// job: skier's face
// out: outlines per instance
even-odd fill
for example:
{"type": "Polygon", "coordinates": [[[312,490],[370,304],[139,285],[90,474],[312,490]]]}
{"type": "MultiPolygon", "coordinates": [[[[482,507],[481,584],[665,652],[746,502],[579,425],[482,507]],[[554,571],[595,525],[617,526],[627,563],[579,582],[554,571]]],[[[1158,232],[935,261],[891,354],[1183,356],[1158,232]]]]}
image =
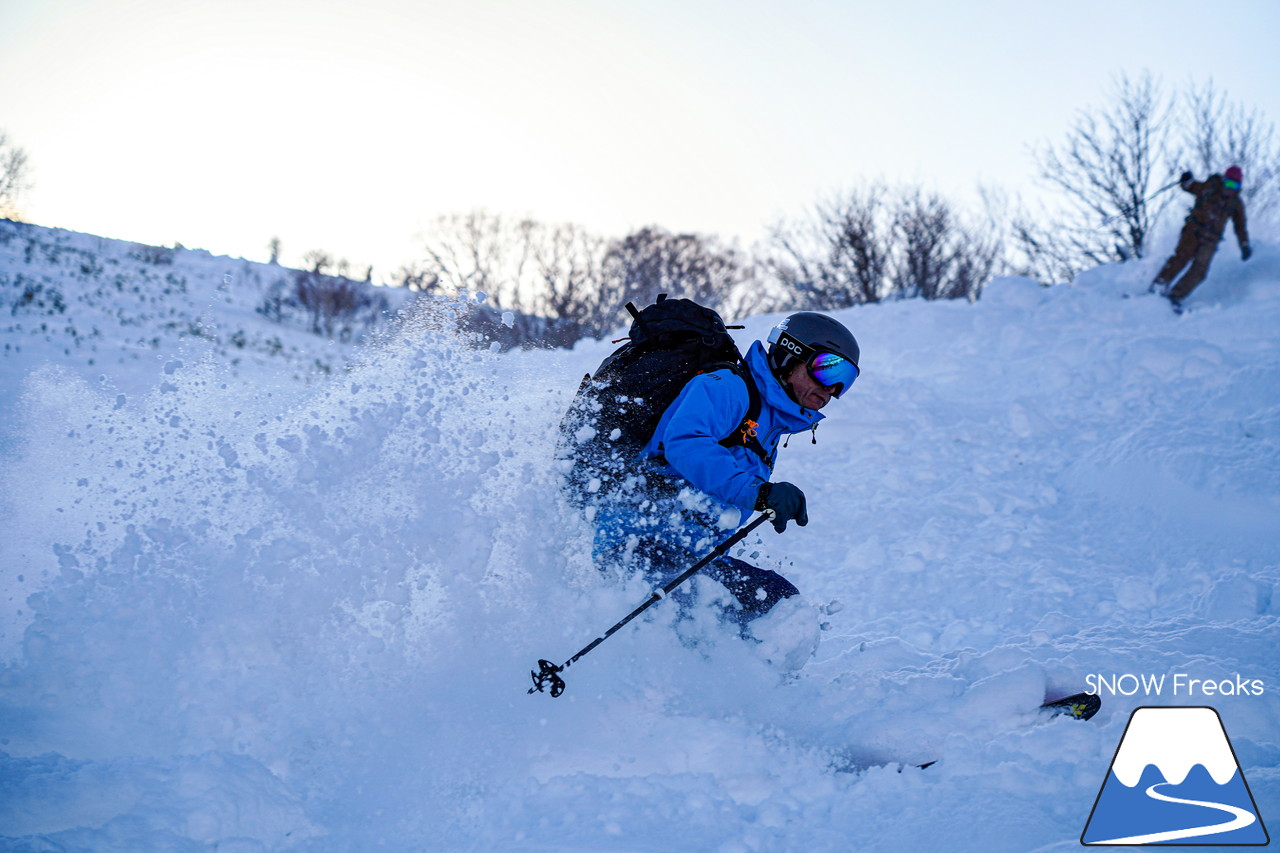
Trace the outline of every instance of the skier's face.
{"type": "Polygon", "coordinates": [[[793,367],[787,378],[787,382],[794,398],[802,407],[813,410],[822,409],[834,395],[837,386],[826,386],[819,383],[811,376],[805,364],[801,361],[793,367]]]}

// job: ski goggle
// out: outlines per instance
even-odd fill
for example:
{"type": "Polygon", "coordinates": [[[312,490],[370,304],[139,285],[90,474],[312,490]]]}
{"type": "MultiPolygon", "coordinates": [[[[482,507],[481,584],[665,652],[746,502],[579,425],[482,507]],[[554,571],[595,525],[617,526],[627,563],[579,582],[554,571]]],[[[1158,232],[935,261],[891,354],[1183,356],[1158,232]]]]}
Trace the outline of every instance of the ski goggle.
{"type": "Polygon", "coordinates": [[[806,363],[809,375],[817,382],[827,387],[838,386],[835,396],[839,397],[844,394],[858,377],[860,371],[857,365],[840,355],[824,351],[817,351],[806,363]]]}
{"type": "Polygon", "coordinates": [[[1224,188],[1230,190],[1240,190],[1241,184],[1239,181],[1231,179],[1224,179],[1223,184],[1224,188]]]}
{"type": "Polygon", "coordinates": [[[860,372],[858,366],[844,357],[832,352],[815,349],[799,341],[785,332],[776,329],[770,336],[770,343],[775,344],[798,358],[804,359],[808,373],[819,384],[829,387],[838,386],[838,390],[834,394],[838,399],[853,384],[860,372]]]}

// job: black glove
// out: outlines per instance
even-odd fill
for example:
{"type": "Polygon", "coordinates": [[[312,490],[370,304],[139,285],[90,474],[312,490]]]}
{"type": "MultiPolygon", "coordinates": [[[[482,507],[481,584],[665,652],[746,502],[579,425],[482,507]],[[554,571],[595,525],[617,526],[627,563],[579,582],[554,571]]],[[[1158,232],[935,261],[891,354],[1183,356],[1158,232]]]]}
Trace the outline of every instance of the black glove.
{"type": "Polygon", "coordinates": [[[759,511],[772,510],[775,514],[771,522],[778,533],[785,531],[788,521],[795,520],[799,526],[806,526],[808,522],[805,496],[799,488],[788,482],[771,483],[767,482],[760,487],[755,508],[759,511]]]}
{"type": "Polygon", "coordinates": [[[1185,171],[1180,177],[1180,183],[1184,184],[1193,180],[1193,174],[1189,171],[1185,171]]]}
{"type": "Polygon", "coordinates": [[[1252,250],[1248,243],[1241,247],[1241,257],[1243,261],[1247,261],[1252,255],[1252,250]]]}

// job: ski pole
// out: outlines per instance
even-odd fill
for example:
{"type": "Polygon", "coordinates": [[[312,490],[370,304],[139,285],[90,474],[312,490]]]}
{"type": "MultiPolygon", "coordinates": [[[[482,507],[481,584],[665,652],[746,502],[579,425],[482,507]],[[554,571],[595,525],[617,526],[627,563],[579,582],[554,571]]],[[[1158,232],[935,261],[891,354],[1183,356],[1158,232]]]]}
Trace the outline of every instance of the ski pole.
{"type": "Polygon", "coordinates": [[[552,697],[559,697],[565,689],[565,683],[559,674],[603,642],[654,604],[665,598],[680,585],[714,560],[722,556],[764,522],[773,516],[773,510],[768,510],[724,540],[708,554],[660,589],[653,592],[648,599],[561,665],[557,665],[546,659],[539,659],[539,671],[530,671],[534,683],[527,693],[543,692],[547,686],[552,697]]]}
{"type": "Polygon", "coordinates": [[[1106,225],[1129,214],[1136,209],[1137,205],[1151,201],[1157,196],[1175,186],[1180,185],[1181,177],[1155,191],[1145,198],[1133,206],[1123,208],[1120,213],[1103,219],[1102,225],[1106,225]]]}

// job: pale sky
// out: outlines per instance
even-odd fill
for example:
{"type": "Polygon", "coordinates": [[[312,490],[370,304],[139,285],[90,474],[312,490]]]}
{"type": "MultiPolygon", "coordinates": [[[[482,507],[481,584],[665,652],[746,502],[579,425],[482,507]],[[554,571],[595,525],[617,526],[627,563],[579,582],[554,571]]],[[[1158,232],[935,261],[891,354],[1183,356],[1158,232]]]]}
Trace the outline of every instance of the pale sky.
{"type": "Polygon", "coordinates": [[[286,263],[320,247],[385,276],[414,256],[415,236],[438,214],[477,209],[583,224],[611,237],[648,224],[753,241],[780,217],[800,214],[825,195],[875,179],[919,183],[961,199],[983,181],[1013,193],[1034,191],[1031,144],[1062,139],[1076,110],[1103,103],[1114,75],[1149,70],[1171,88],[1212,78],[1219,89],[1280,122],[1280,0],[1139,0],[821,2],[725,0],[0,0],[0,126],[31,158],[35,188],[26,196],[26,217],[38,224],[264,260],[270,238],[282,238],[286,263]]]}

